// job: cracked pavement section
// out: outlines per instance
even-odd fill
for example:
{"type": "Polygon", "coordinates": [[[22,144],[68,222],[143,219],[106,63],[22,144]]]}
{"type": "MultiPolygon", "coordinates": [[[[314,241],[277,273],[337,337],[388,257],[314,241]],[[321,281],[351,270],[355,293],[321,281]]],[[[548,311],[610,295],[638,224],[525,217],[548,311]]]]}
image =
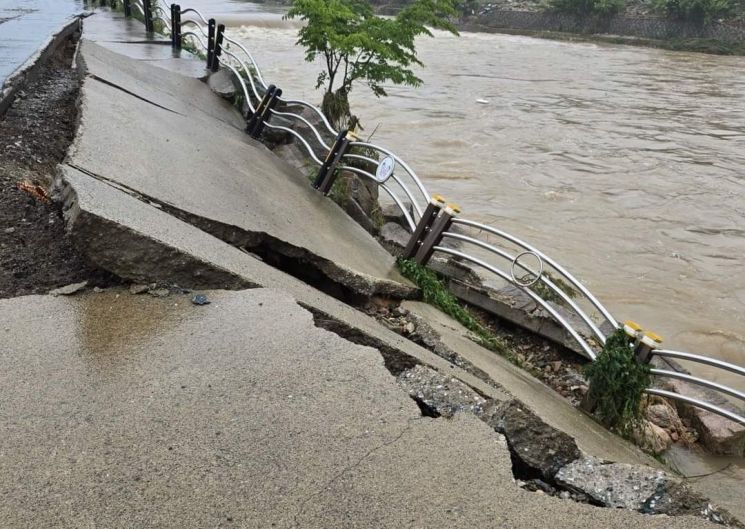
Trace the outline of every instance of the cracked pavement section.
{"type": "Polygon", "coordinates": [[[89,72],[81,90],[81,124],[67,161],[70,166],[134,192],[148,200],[167,206],[174,215],[231,244],[249,249],[259,247],[315,269],[334,282],[362,295],[384,295],[403,298],[412,297],[417,289],[397,272],[393,257],[371,236],[344,213],[342,209],[314,189],[303,175],[253,140],[230,121],[240,117],[203,83],[106,50],[94,43],[84,42],[79,53],[89,72]],[[200,100],[213,102],[203,104],[204,110],[196,110],[200,100]]]}
{"type": "Polygon", "coordinates": [[[215,527],[297,527],[326,529],[348,527],[545,528],[548,512],[552,528],[625,528],[640,525],[651,528],[702,528],[707,526],[698,519],[653,517],[563,501],[519,489],[512,479],[510,458],[504,439],[471,415],[458,414],[451,420],[421,418],[418,407],[398,385],[375,349],[355,345],[314,325],[312,315],[280,290],[256,289],[238,292],[207,291],[211,305],[193,306],[188,295],[157,298],[116,289],[71,297],[30,296],[0,301],[0,329],[4,345],[0,352],[0,430],[3,440],[0,452],[0,526],[17,528],[80,527],[194,528],[215,527]]]}

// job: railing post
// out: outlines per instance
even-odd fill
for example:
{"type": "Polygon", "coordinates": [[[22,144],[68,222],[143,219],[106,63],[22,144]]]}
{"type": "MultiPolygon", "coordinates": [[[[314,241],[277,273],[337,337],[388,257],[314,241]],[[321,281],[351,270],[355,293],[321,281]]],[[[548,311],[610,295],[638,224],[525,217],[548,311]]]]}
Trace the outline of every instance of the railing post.
{"type": "Polygon", "coordinates": [[[283,91],[274,85],[269,85],[266,93],[253,114],[249,119],[247,123],[246,131],[253,139],[258,139],[263,131],[265,124],[270,118],[271,112],[277,104],[278,100],[283,91]]]}
{"type": "Polygon", "coordinates": [[[253,137],[257,137],[254,134],[258,121],[263,113],[264,109],[268,104],[276,87],[276,86],[272,84],[267,87],[267,90],[258,105],[256,109],[247,122],[246,132],[253,137]]]}
{"type": "Polygon", "coordinates": [[[152,9],[151,0],[143,0],[143,7],[144,17],[145,29],[147,33],[151,33],[154,31],[153,16],[152,9]]]}
{"type": "Polygon", "coordinates": [[[439,195],[433,195],[430,200],[411,237],[407,245],[404,250],[403,255],[404,259],[409,259],[413,258],[421,245],[424,238],[430,230],[432,224],[441,210],[445,205],[445,201],[443,197],[439,195]]]}
{"type": "Polygon", "coordinates": [[[314,183],[318,182],[317,189],[325,195],[330,192],[337,177],[337,169],[348,149],[350,144],[350,140],[349,135],[351,134],[349,130],[344,130],[344,135],[339,135],[323,164],[328,163],[328,165],[321,181],[317,178],[321,176],[320,171],[314,183]],[[330,158],[330,163],[328,162],[330,158]]]}
{"type": "Polygon", "coordinates": [[[176,4],[170,4],[171,37],[172,49],[177,50],[181,50],[181,34],[180,11],[180,6],[176,4]]]}
{"type": "Polygon", "coordinates": [[[455,216],[460,213],[460,209],[457,205],[449,204],[444,208],[436,219],[432,223],[430,227],[414,257],[417,263],[421,265],[426,265],[434,251],[434,247],[438,245],[442,239],[442,234],[449,229],[455,216]]]}
{"type": "Polygon", "coordinates": [[[222,52],[222,45],[224,37],[225,25],[221,24],[217,26],[217,32],[215,38],[213,53],[212,58],[212,63],[209,69],[213,72],[218,72],[220,64],[219,58],[222,52]]]}
{"type": "Polygon", "coordinates": [[[183,42],[182,29],[181,8],[179,4],[176,4],[174,9],[175,19],[175,25],[172,26],[172,31],[177,50],[181,50],[183,42]]]}
{"type": "Polygon", "coordinates": [[[340,146],[342,141],[346,138],[348,130],[344,129],[339,131],[323,163],[319,169],[319,171],[312,185],[315,189],[319,189],[326,178],[330,167],[340,146]]]}
{"type": "Polygon", "coordinates": [[[649,364],[652,358],[652,352],[660,346],[662,342],[662,338],[656,334],[651,332],[645,332],[642,337],[636,345],[633,351],[638,362],[644,364],[649,364]]]}
{"type": "Polygon", "coordinates": [[[124,12],[125,17],[131,17],[132,13],[131,12],[131,0],[123,0],[124,12]]]}
{"type": "Polygon", "coordinates": [[[214,18],[208,19],[208,31],[207,54],[207,64],[206,68],[209,70],[212,64],[214,51],[215,36],[216,22],[214,18]]]}

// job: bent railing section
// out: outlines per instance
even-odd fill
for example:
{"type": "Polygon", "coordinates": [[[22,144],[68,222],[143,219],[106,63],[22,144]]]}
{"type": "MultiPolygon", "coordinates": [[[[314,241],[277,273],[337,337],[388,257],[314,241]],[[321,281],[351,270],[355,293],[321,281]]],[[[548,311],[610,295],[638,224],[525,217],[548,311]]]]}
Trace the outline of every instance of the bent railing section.
{"type": "MultiPolygon", "coordinates": [[[[337,130],[318,107],[306,101],[282,97],[282,90],[266,81],[253,55],[245,45],[224,34],[224,27],[193,8],[182,9],[177,3],[169,5],[163,0],[124,0],[126,15],[133,7],[144,17],[146,30],[152,31],[156,21],[171,38],[174,49],[179,49],[186,41],[199,56],[206,55],[208,69],[214,72],[222,66],[233,74],[243,100],[248,133],[259,140],[265,129],[282,131],[292,136],[319,169],[313,186],[328,195],[339,172],[348,171],[375,183],[399,209],[412,235],[403,255],[425,265],[435,252],[468,263],[507,284],[517,287],[563,328],[589,359],[594,360],[602,350],[607,338],[603,329],[614,330],[622,326],[584,284],[559,263],[532,245],[513,235],[492,226],[460,217],[457,206],[447,206],[439,196],[430,194],[420,178],[408,164],[391,150],[368,141],[361,141],[349,130],[337,130]]],[[[653,348],[640,361],[649,362],[654,355],[701,363],[745,376],[744,368],[704,356],[653,348]]],[[[712,403],[657,388],[648,388],[647,393],[680,401],[715,413],[744,425],[745,417],[712,403]]],[[[650,373],[659,378],[676,378],[745,401],[745,394],[733,388],[684,373],[653,368],[650,373]]]]}

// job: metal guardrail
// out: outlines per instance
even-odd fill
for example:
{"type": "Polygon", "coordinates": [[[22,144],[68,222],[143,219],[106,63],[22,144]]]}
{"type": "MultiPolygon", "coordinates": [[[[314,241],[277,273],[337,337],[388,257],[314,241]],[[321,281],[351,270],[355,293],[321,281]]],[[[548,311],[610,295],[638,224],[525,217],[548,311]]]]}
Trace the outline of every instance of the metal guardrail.
{"type": "MultiPolygon", "coordinates": [[[[594,360],[601,351],[607,337],[601,328],[604,323],[614,330],[621,326],[607,308],[574,276],[555,260],[523,240],[500,229],[460,217],[457,206],[447,206],[439,196],[430,194],[417,174],[406,162],[390,150],[376,144],[358,140],[350,131],[336,130],[318,107],[302,100],[282,98],[282,90],[265,81],[257,62],[246,46],[224,34],[224,27],[193,8],[182,9],[178,4],[167,5],[165,0],[124,0],[126,14],[133,4],[145,19],[146,30],[152,31],[154,21],[159,21],[171,37],[174,49],[181,49],[182,40],[189,40],[196,49],[206,52],[208,69],[216,72],[220,65],[231,71],[239,85],[247,108],[247,132],[258,139],[265,127],[288,133],[300,143],[320,170],[313,186],[328,195],[338,171],[348,171],[375,182],[399,208],[412,234],[403,255],[425,265],[435,252],[470,263],[519,288],[568,332],[589,359],[594,360]],[[520,261],[524,256],[532,256],[536,261],[538,270],[520,261]],[[577,330],[569,314],[579,319],[585,328],[577,330]],[[308,129],[310,136],[306,138],[292,126],[308,129]],[[458,243],[459,249],[443,245],[444,239],[458,243]],[[164,18],[166,7],[170,9],[170,18],[164,18]],[[271,121],[272,116],[282,120],[284,124],[271,121]],[[310,117],[299,115],[304,110],[310,112],[310,117]]],[[[647,363],[655,356],[696,362],[722,369],[745,377],[745,368],[701,355],[661,349],[637,328],[637,340],[633,347],[639,361],[647,363]]],[[[745,417],[715,404],[657,388],[649,388],[646,393],[680,401],[704,409],[745,425],[745,417]]],[[[714,390],[744,401],[745,394],[733,388],[684,373],[653,368],[650,372],[656,377],[674,378],[714,390]]]]}

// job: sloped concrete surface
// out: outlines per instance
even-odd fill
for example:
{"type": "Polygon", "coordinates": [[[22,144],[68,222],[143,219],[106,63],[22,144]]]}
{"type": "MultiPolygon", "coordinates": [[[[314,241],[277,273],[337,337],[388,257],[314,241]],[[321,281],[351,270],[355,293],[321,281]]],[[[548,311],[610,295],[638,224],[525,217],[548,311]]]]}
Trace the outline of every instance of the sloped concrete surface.
{"type": "Polygon", "coordinates": [[[196,308],[185,295],[156,298],[114,290],[71,298],[27,297],[0,301],[4,347],[0,352],[0,428],[4,436],[0,458],[0,519],[5,527],[149,527],[170,528],[239,527],[448,527],[544,528],[548,512],[553,528],[606,527],[694,528],[707,526],[694,518],[659,518],[566,502],[519,490],[511,477],[509,454],[503,439],[471,415],[458,415],[451,421],[422,418],[417,407],[385,369],[377,351],[355,345],[315,327],[311,315],[280,291],[206,292],[213,304],[196,308]]]}
{"type": "Polygon", "coordinates": [[[414,360],[452,374],[487,396],[495,397],[497,393],[493,387],[381,325],[374,319],[241,251],[236,248],[109,184],[63,165],[60,173],[63,180],[66,223],[77,246],[86,250],[95,264],[122,277],[145,283],[161,280],[188,286],[200,286],[216,288],[241,288],[259,286],[281,289],[291,294],[297,301],[330,319],[341,322],[356,333],[414,360]]]}
{"type": "Polygon", "coordinates": [[[245,121],[231,104],[221,98],[214,97],[209,88],[202,81],[127,58],[87,39],[83,39],[80,44],[80,57],[85,67],[86,74],[116,87],[125,92],[182,115],[195,117],[201,115],[221,121],[240,129],[245,128],[245,121]]]}
{"type": "MultiPolygon", "coordinates": [[[[218,120],[202,119],[179,114],[147,101],[156,93],[132,95],[106,83],[88,77],[82,88],[81,126],[68,158],[69,165],[125,187],[145,197],[180,210],[188,221],[224,240],[248,248],[263,244],[288,257],[307,261],[332,280],[358,293],[369,295],[377,293],[402,297],[412,296],[416,289],[395,270],[394,259],[369,234],[350,220],[341,209],[312,188],[302,175],[239,130],[218,120]]],[[[98,49],[92,46],[81,49],[82,60],[100,63],[98,49]]],[[[125,82],[127,68],[122,68],[118,75],[109,74],[120,85],[124,83],[137,87],[139,82],[133,75],[125,82]]],[[[188,102],[193,96],[189,89],[173,86],[172,97],[188,102]]],[[[148,66],[132,61],[129,69],[144,71],[148,66]]],[[[218,98],[205,85],[206,97],[218,98]]]]}
{"type": "Polygon", "coordinates": [[[406,301],[400,306],[427,322],[433,331],[438,334],[443,345],[454,351],[488,374],[490,378],[531,409],[549,425],[573,437],[582,450],[602,459],[633,464],[645,464],[657,467],[659,463],[628,442],[609,432],[588,416],[576,409],[561,396],[528,373],[514,365],[499,355],[480,346],[468,338],[469,332],[462,325],[432,306],[421,302],[406,301]]]}

